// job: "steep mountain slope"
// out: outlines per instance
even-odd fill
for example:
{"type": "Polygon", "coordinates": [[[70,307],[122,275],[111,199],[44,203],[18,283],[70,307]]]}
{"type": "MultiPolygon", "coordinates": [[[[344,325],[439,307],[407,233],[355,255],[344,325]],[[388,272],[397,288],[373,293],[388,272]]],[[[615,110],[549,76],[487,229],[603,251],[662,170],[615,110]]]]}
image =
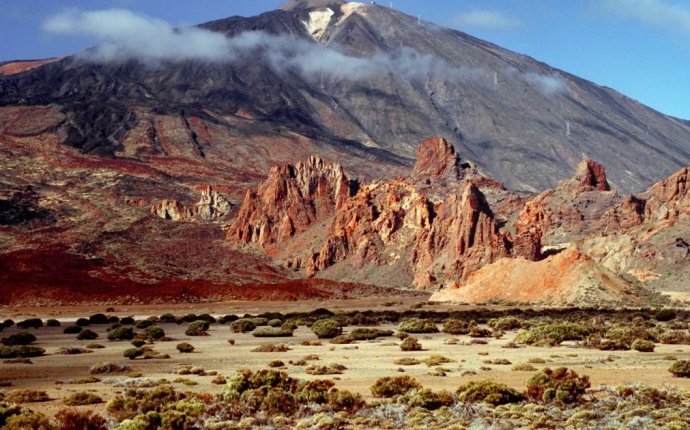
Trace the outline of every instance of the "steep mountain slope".
{"type": "Polygon", "coordinates": [[[376,178],[382,171],[359,165],[362,159],[381,161],[389,173],[399,173],[399,164],[411,165],[417,143],[430,135],[442,135],[484,171],[513,189],[537,191],[555,185],[584,157],[597,159],[609,167],[611,184],[623,191],[638,191],[690,162],[689,123],[664,116],[607,88],[603,88],[533,60],[456,31],[424,23],[395,10],[374,4],[297,0],[254,18],[233,17],[204,24],[200,27],[231,37],[234,54],[224,61],[176,61],[150,66],[139,60],[105,63],[84,61],[72,56],[25,72],[0,78],[0,105],[58,105],[65,116],[63,142],[88,153],[142,159],[141,153],[129,154],[123,142],[137,126],[148,123],[145,141],[153,152],[166,154],[155,137],[165,133],[149,116],[162,114],[180,119],[178,146],[187,146],[201,161],[224,143],[221,135],[201,136],[200,128],[233,129],[226,117],[250,118],[272,126],[270,134],[299,133],[340,151],[343,165],[354,173],[376,178]]]}

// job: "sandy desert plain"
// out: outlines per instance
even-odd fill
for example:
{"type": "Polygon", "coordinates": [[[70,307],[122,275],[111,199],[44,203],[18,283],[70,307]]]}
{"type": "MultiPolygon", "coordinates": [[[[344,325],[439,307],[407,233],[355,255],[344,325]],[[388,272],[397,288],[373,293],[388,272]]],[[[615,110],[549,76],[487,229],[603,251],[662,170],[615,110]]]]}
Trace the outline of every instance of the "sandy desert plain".
{"type": "MultiPolygon", "coordinates": [[[[11,319],[2,332],[2,338],[28,331],[38,339],[30,344],[45,349],[45,354],[27,359],[4,359],[0,371],[2,396],[46,417],[22,411],[26,421],[11,422],[12,415],[0,407],[0,417],[8,428],[254,428],[588,428],[688,428],[690,378],[674,376],[668,368],[690,357],[689,312],[681,308],[673,310],[530,309],[433,304],[414,296],[393,300],[372,298],[314,301],[229,302],[164,305],[125,305],[104,309],[98,306],[6,307],[1,310],[3,319],[11,319]],[[543,370],[564,367],[575,371],[574,383],[581,388],[527,389],[528,381],[543,370]],[[371,390],[375,382],[386,377],[411,377],[423,386],[385,392],[371,390]],[[332,333],[320,338],[312,329],[316,320],[337,320],[343,331],[333,342],[332,333]],[[309,398],[298,381],[332,380],[335,390],[325,385],[309,398]],[[110,339],[113,327],[131,328],[141,341],[110,339]],[[250,369],[255,377],[270,368],[263,381],[237,383],[241,369],[250,369]],[[211,321],[201,335],[190,335],[187,329],[199,319],[211,321]],[[417,338],[422,350],[402,351],[405,336],[417,338]],[[253,331],[239,332],[237,319],[257,323],[253,331]],[[93,368],[104,362],[123,371],[97,373],[93,368]],[[638,352],[640,338],[651,340],[653,352],[638,352]],[[42,327],[19,329],[18,323],[41,319],[42,327]],[[282,337],[256,337],[266,331],[293,333],[282,337]],[[194,346],[192,353],[179,352],[177,345],[186,342],[194,346]],[[336,390],[352,393],[352,397],[328,397],[336,390]],[[130,359],[122,355],[137,348],[143,355],[130,359]],[[502,385],[472,386],[473,381],[492,381],[502,385]],[[271,399],[271,389],[290,395],[271,399]],[[67,418],[58,414],[64,410],[79,412],[67,418]],[[144,396],[157,391],[155,402],[144,396]],[[81,328],[63,332],[78,322],[81,328]],[[267,344],[279,347],[260,352],[267,344]],[[94,420],[91,411],[105,419],[94,420]]],[[[406,380],[394,379],[387,381],[404,384],[406,380]]]]}

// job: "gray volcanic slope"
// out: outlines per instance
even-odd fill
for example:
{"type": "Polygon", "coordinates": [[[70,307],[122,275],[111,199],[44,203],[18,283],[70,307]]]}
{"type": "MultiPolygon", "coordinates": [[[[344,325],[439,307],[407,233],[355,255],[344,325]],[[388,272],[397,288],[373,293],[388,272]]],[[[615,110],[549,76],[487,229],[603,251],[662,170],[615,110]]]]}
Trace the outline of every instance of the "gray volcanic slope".
{"type": "Polygon", "coordinates": [[[454,30],[442,28],[380,5],[318,0],[292,0],[279,9],[254,17],[232,17],[200,25],[204,28],[236,38],[251,30],[261,41],[249,55],[235,56],[229,63],[171,62],[151,68],[134,59],[121,64],[98,64],[71,57],[24,73],[0,78],[0,105],[57,103],[68,115],[66,144],[109,157],[113,156],[116,134],[136,121],[127,106],[144,106],[158,112],[185,112],[205,117],[205,109],[230,114],[243,110],[259,120],[270,122],[336,146],[359,158],[391,164],[411,164],[418,141],[436,134],[451,140],[463,157],[477,163],[481,169],[516,190],[535,191],[555,185],[559,179],[572,176],[575,164],[586,156],[605,164],[611,184],[624,192],[638,191],[690,163],[690,122],[666,116],[620,94],[534,60],[454,30]]]}

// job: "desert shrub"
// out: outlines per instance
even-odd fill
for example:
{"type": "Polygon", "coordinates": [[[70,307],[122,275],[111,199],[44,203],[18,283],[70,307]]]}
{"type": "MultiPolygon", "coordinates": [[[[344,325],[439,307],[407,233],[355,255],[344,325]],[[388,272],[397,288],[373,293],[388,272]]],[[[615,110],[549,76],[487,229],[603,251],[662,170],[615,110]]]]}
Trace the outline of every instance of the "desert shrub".
{"type": "Polygon", "coordinates": [[[631,345],[631,349],[634,350],[641,352],[653,352],[655,348],[655,344],[653,342],[640,339],[636,339],[631,345]]]}
{"type": "Polygon", "coordinates": [[[202,320],[207,322],[210,324],[216,323],[216,318],[211,315],[207,313],[203,313],[203,314],[198,315],[197,319],[200,320],[202,320]]]}
{"type": "Polygon", "coordinates": [[[528,380],[527,385],[526,395],[530,400],[544,402],[556,402],[564,404],[577,403],[590,385],[588,376],[580,376],[573,370],[562,367],[554,370],[547,368],[534,375],[528,380]]]}
{"type": "Polygon", "coordinates": [[[208,335],[207,331],[209,328],[209,323],[204,320],[197,320],[190,323],[186,329],[185,334],[189,336],[204,336],[208,335]]]}
{"type": "Polygon", "coordinates": [[[181,321],[189,323],[190,323],[200,319],[199,318],[196,314],[192,313],[185,315],[180,318],[181,321]]]}
{"type": "MultiPolygon", "coordinates": [[[[155,415],[167,408],[174,409],[179,401],[183,399],[183,395],[177,392],[174,388],[169,385],[163,385],[149,390],[137,389],[126,390],[124,394],[116,396],[106,404],[106,409],[108,413],[120,421],[134,418],[140,414],[146,415],[148,414],[155,415]]],[[[138,429],[161,428],[161,421],[154,422],[153,425],[133,428],[138,429]]],[[[186,412],[193,412],[188,407],[186,412]]],[[[179,427],[182,428],[190,428],[188,427],[179,427]]]]}
{"type": "Polygon", "coordinates": [[[89,319],[90,324],[106,324],[110,323],[108,318],[105,314],[101,313],[97,313],[90,316],[89,319]]]}
{"type": "Polygon", "coordinates": [[[112,315],[108,317],[108,323],[112,324],[117,323],[119,323],[120,319],[118,316],[112,315]]]}
{"type": "Polygon", "coordinates": [[[166,314],[162,314],[159,318],[159,321],[163,323],[174,323],[176,322],[176,318],[173,314],[169,313],[164,313],[166,314]]]}
{"type": "Polygon", "coordinates": [[[59,412],[54,416],[59,429],[68,430],[107,430],[107,423],[104,418],[90,411],[82,411],[65,409],[59,412]]]}
{"type": "Polygon", "coordinates": [[[420,390],[422,387],[418,381],[408,376],[404,375],[405,376],[387,377],[378,378],[370,388],[372,394],[376,397],[390,398],[406,394],[407,393],[412,390],[420,390]]]}
{"type": "Polygon", "coordinates": [[[411,318],[406,320],[405,320],[399,324],[398,330],[402,332],[409,333],[434,333],[438,332],[438,328],[436,324],[433,320],[429,319],[415,318],[411,318]]]}
{"type": "Polygon", "coordinates": [[[403,351],[422,351],[422,347],[417,338],[411,337],[407,337],[402,341],[400,345],[400,349],[403,351]]]}
{"type": "Polygon", "coordinates": [[[75,325],[71,325],[64,328],[63,331],[64,334],[77,334],[82,331],[82,327],[75,325]]]}
{"type": "Polygon", "coordinates": [[[66,397],[63,401],[66,405],[71,406],[75,406],[92,405],[102,403],[103,401],[99,396],[91,393],[83,392],[78,392],[70,395],[66,397]]]}
{"type": "Polygon", "coordinates": [[[240,318],[236,315],[225,315],[218,319],[218,323],[223,324],[230,322],[230,323],[239,319],[240,318]]]}
{"type": "Polygon", "coordinates": [[[120,326],[112,329],[108,331],[107,336],[108,340],[132,340],[135,335],[133,328],[129,327],[120,326]]]}
{"type": "Polygon", "coordinates": [[[119,323],[123,325],[134,325],[135,321],[133,317],[131,317],[127,316],[129,317],[124,317],[120,319],[119,323]]]}
{"type": "Polygon", "coordinates": [[[290,350],[290,349],[287,345],[283,344],[263,344],[251,350],[253,352],[286,352],[290,350]]]}
{"type": "Polygon", "coordinates": [[[19,322],[16,324],[19,329],[25,329],[32,328],[36,329],[41,327],[44,325],[42,320],[39,318],[30,318],[19,322]]]}
{"type": "Polygon", "coordinates": [[[45,353],[45,349],[36,346],[30,345],[13,345],[9,346],[0,346],[0,358],[6,358],[29,357],[37,357],[42,355],[45,353]]]}
{"type": "Polygon", "coordinates": [[[275,368],[281,367],[285,367],[285,363],[281,360],[271,360],[273,361],[269,362],[268,367],[275,368]]]}
{"type": "Polygon", "coordinates": [[[27,332],[18,332],[8,337],[0,339],[0,343],[8,346],[15,345],[28,345],[36,341],[36,337],[32,334],[27,332]]]}
{"type": "Polygon", "coordinates": [[[155,323],[154,321],[147,319],[143,320],[139,320],[135,322],[134,327],[140,329],[145,329],[154,325],[155,323]]]}
{"type": "Polygon", "coordinates": [[[444,364],[455,362],[455,360],[447,358],[447,357],[440,355],[435,354],[421,361],[430,367],[437,366],[444,364]]]}
{"type": "Polygon", "coordinates": [[[238,319],[234,321],[230,324],[230,330],[235,333],[244,333],[253,331],[257,326],[250,319],[246,319],[242,318],[243,319],[238,319]]]}
{"type": "Polygon", "coordinates": [[[690,378],[690,360],[679,360],[674,362],[668,370],[672,374],[677,377],[681,377],[690,378]]]}
{"type": "Polygon", "coordinates": [[[658,341],[664,344],[685,344],[690,343],[690,337],[686,332],[678,330],[669,330],[665,331],[658,336],[658,341]]]}
{"type": "Polygon", "coordinates": [[[660,309],[655,315],[655,319],[658,321],[664,322],[674,320],[676,317],[676,313],[674,310],[670,309],[660,309]]]}
{"type": "Polygon", "coordinates": [[[502,358],[496,358],[498,359],[489,360],[485,360],[484,362],[485,364],[502,365],[508,365],[512,364],[509,360],[502,358]]]}
{"type": "Polygon", "coordinates": [[[269,321],[269,319],[268,318],[260,317],[252,317],[250,318],[249,318],[257,327],[262,326],[267,326],[269,321]]]}
{"type": "Polygon", "coordinates": [[[90,343],[85,346],[88,349],[104,349],[105,347],[104,345],[96,343],[90,343]]]}
{"type": "Polygon", "coordinates": [[[348,335],[339,335],[337,336],[332,338],[329,343],[334,344],[349,344],[354,343],[357,341],[356,340],[348,335]]]}
{"type": "Polygon", "coordinates": [[[467,334],[471,337],[476,338],[484,338],[489,337],[492,335],[492,331],[488,329],[479,327],[475,325],[471,327],[469,333],[467,334]]]}
{"type": "Polygon", "coordinates": [[[511,370],[516,371],[535,371],[536,369],[535,367],[528,363],[519,363],[512,366],[511,370]]]}
{"type": "Polygon", "coordinates": [[[97,338],[98,338],[98,334],[95,332],[89,329],[85,329],[81,331],[80,331],[76,338],[79,340],[93,340],[97,338]]]}
{"type": "Polygon", "coordinates": [[[46,322],[46,326],[49,327],[57,327],[61,326],[61,324],[59,320],[55,319],[48,319],[46,322]]]}
{"type": "Polygon", "coordinates": [[[589,328],[580,324],[568,322],[554,322],[533,326],[526,330],[520,331],[515,338],[516,342],[530,345],[545,346],[553,346],[558,345],[564,341],[579,340],[583,340],[590,332],[589,328]]]}
{"type": "Polygon", "coordinates": [[[492,381],[484,380],[482,381],[475,381],[469,382],[459,387],[456,392],[459,400],[464,402],[475,403],[487,403],[495,406],[500,405],[520,402],[524,397],[516,390],[509,387],[504,384],[497,383],[492,381]]]}
{"type": "Polygon", "coordinates": [[[284,322],[280,319],[272,319],[268,321],[268,326],[276,328],[277,327],[281,327],[281,326],[283,323],[284,322]]]}
{"type": "Polygon", "coordinates": [[[546,362],[546,360],[542,358],[538,357],[534,357],[529,359],[528,358],[528,363],[537,364],[545,364],[546,362]]]}
{"type": "Polygon", "coordinates": [[[165,331],[161,328],[157,326],[153,325],[146,328],[143,333],[147,338],[158,340],[164,337],[165,335],[165,331]]]}
{"type": "Polygon", "coordinates": [[[62,347],[55,351],[55,354],[62,355],[76,355],[85,353],[89,353],[93,352],[92,350],[80,347],[62,347]]]}
{"type": "Polygon", "coordinates": [[[2,430],[25,430],[29,429],[34,430],[52,430],[53,428],[48,418],[41,413],[29,410],[22,410],[21,412],[8,418],[2,430]]]}
{"type": "Polygon", "coordinates": [[[417,365],[421,363],[421,361],[420,360],[412,357],[403,357],[405,358],[396,359],[393,364],[406,366],[417,365]]]}
{"type": "Polygon", "coordinates": [[[144,349],[139,347],[134,347],[136,348],[130,348],[126,349],[123,353],[123,357],[130,358],[128,359],[133,360],[138,357],[143,356],[145,352],[144,349]]]}
{"type": "Polygon", "coordinates": [[[501,318],[496,318],[490,319],[487,323],[488,326],[495,330],[507,331],[514,330],[521,328],[525,328],[529,325],[521,320],[515,317],[503,317],[501,318]]]}
{"type": "Polygon", "coordinates": [[[629,325],[614,326],[608,329],[604,335],[605,339],[599,349],[607,350],[608,349],[619,349],[626,350],[630,349],[632,344],[636,339],[652,341],[656,341],[656,335],[649,330],[642,324],[633,324],[629,325]],[[605,348],[607,344],[611,346],[610,348],[605,348]]]}
{"type": "Polygon", "coordinates": [[[130,342],[133,346],[138,348],[144,346],[146,343],[146,341],[142,339],[136,338],[130,342]]]}
{"type": "Polygon", "coordinates": [[[418,407],[430,410],[435,410],[443,406],[451,406],[454,400],[451,394],[446,391],[436,392],[431,391],[430,389],[425,388],[420,390],[412,390],[403,395],[399,398],[399,402],[409,405],[411,407],[418,407]]]}
{"type": "Polygon", "coordinates": [[[293,331],[297,329],[299,327],[298,326],[295,322],[291,321],[285,321],[280,327],[284,330],[288,330],[293,331]]]}
{"type": "Polygon", "coordinates": [[[225,376],[221,375],[215,375],[211,381],[212,384],[221,385],[223,385],[227,383],[227,380],[225,376]]]}
{"type": "Polygon", "coordinates": [[[373,328],[357,328],[352,330],[349,334],[350,337],[356,340],[372,340],[381,337],[392,336],[394,332],[392,330],[388,330],[373,328]]]}
{"type": "Polygon", "coordinates": [[[6,395],[4,400],[9,402],[16,403],[24,403],[43,402],[51,400],[46,391],[40,390],[30,389],[14,390],[7,395],[6,395]]]}
{"type": "Polygon", "coordinates": [[[122,373],[131,371],[132,370],[130,366],[117,363],[107,362],[103,362],[95,364],[91,367],[89,372],[92,374],[122,373]]]}
{"type": "Polygon", "coordinates": [[[342,374],[344,370],[347,370],[347,367],[343,365],[335,363],[331,363],[327,365],[311,365],[305,368],[305,373],[312,375],[327,375],[342,374]]]}
{"type": "Polygon", "coordinates": [[[75,322],[75,325],[82,327],[89,326],[90,324],[90,322],[88,318],[82,318],[78,318],[75,322]]]}
{"type": "Polygon", "coordinates": [[[255,329],[252,333],[253,336],[258,337],[289,337],[293,336],[293,331],[283,330],[282,328],[266,327],[255,329]]]}
{"type": "Polygon", "coordinates": [[[325,319],[321,319],[314,322],[311,327],[312,332],[317,335],[318,338],[333,338],[340,335],[342,332],[342,328],[340,323],[338,320],[331,318],[327,318],[325,319]]]}
{"type": "Polygon", "coordinates": [[[189,343],[187,342],[182,342],[176,345],[176,349],[181,353],[190,353],[194,351],[195,347],[189,343]]]}

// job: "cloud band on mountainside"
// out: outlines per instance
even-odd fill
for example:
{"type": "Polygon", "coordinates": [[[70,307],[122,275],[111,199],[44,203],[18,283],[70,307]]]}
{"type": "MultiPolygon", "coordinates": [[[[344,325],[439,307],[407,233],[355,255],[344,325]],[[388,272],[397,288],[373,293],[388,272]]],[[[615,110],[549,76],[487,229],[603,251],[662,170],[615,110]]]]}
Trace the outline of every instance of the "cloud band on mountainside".
{"type": "MultiPolygon", "coordinates": [[[[176,28],[163,20],[152,18],[122,8],[96,11],[68,10],[44,21],[43,30],[53,34],[78,34],[96,38],[100,44],[77,55],[81,60],[99,63],[117,63],[136,60],[155,66],[162,63],[191,60],[213,62],[233,62],[247,56],[260,54],[274,71],[281,73],[292,70],[308,80],[320,79],[324,77],[353,80],[365,80],[392,73],[411,81],[425,82],[432,78],[454,81],[470,81],[488,84],[493,73],[481,68],[452,65],[441,59],[404,47],[392,54],[380,52],[366,58],[351,56],[329,47],[290,35],[274,35],[259,31],[245,32],[234,37],[227,37],[223,34],[196,27],[176,28]]],[[[556,77],[527,72],[520,77],[529,84],[535,86],[547,96],[565,90],[563,82],[556,77]]]]}

